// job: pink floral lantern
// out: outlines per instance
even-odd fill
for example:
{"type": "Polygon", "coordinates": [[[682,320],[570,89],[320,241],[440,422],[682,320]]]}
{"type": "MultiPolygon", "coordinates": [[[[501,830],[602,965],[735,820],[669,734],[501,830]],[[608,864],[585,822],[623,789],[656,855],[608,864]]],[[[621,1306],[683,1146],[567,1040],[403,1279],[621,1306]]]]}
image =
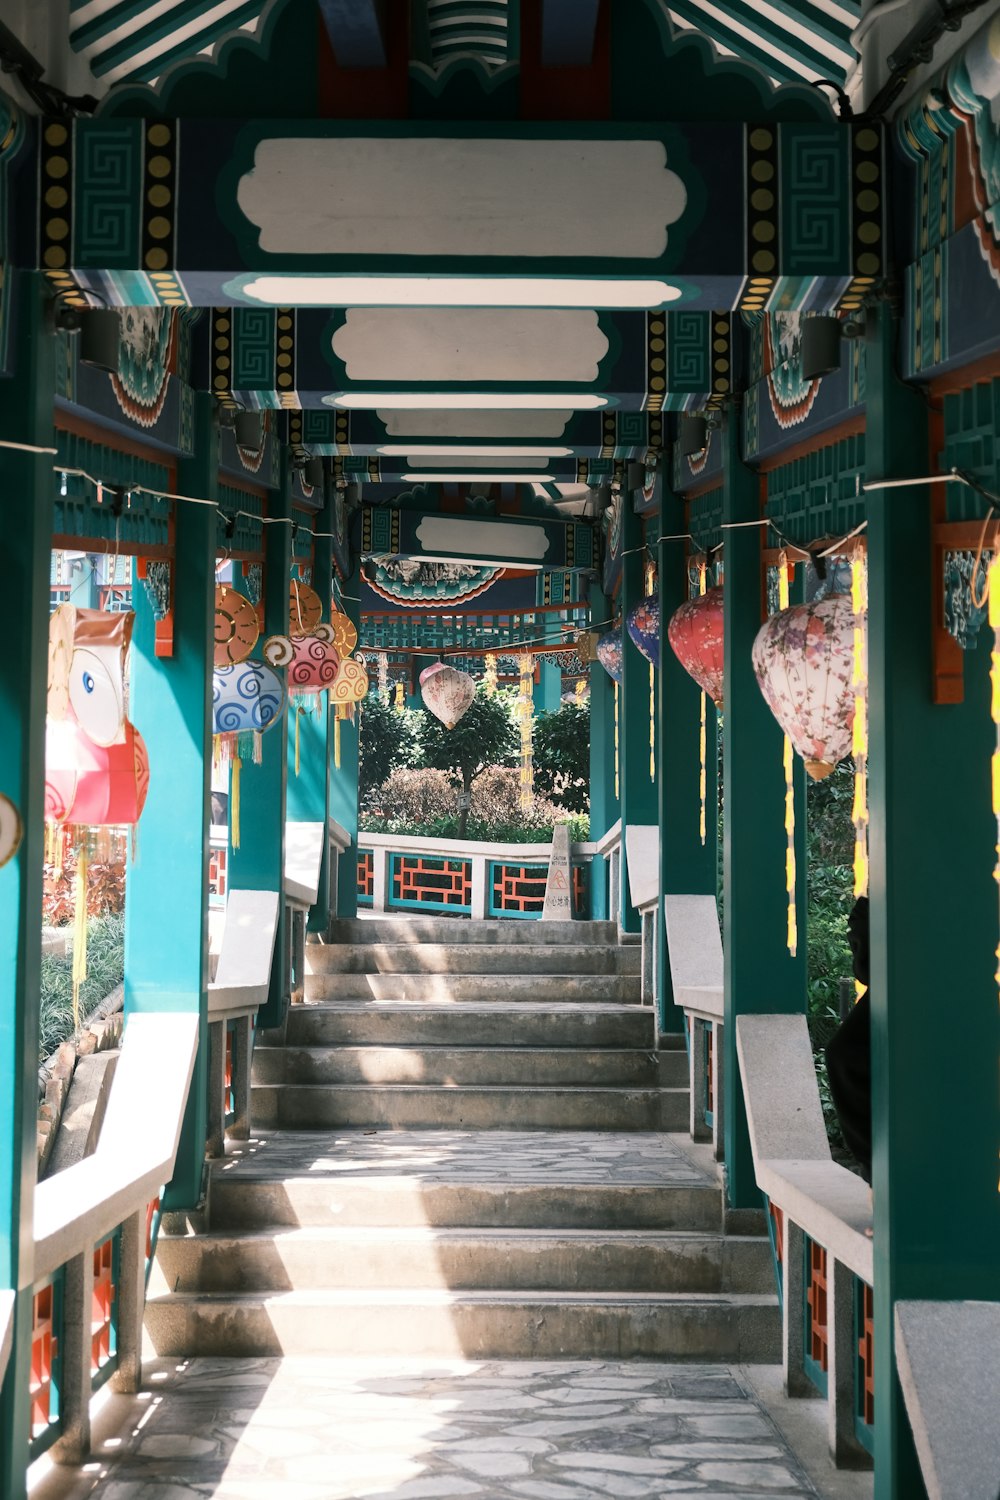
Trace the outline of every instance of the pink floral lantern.
{"type": "Polygon", "coordinates": [[[437,663],[421,672],[419,679],[423,701],[428,710],[438,718],[448,730],[453,729],[465,714],[475,698],[476,687],[474,679],[468,674],[447,666],[443,663],[437,663]]]}
{"type": "Polygon", "coordinates": [[[838,595],[809,604],[797,605],[778,611],[761,627],[752,647],[753,664],[764,697],[795,751],[803,758],[808,774],[815,780],[823,779],[851,752],[856,695],[852,682],[854,659],[854,634],[857,621],[850,595],[838,595]]]}
{"type": "Polygon", "coordinates": [[[719,585],[679,606],[671,618],[668,628],[668,642],[681,664],[702,690],[711,697],[720,710],[723,705],[724,660],[723,608],[723,589],[719,585]]]}

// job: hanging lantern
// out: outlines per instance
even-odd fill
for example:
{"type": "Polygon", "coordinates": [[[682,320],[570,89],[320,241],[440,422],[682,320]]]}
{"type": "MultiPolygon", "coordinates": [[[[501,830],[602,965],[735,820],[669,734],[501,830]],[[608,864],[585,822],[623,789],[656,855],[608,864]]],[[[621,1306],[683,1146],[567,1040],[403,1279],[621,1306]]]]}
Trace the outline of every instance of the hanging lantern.
{"type": "Polygon", "coordinates": [[[9,862],[17,852],[23,838],[23,826],[17,808],[9,798],[0,793],[0,869],[9,862]]]}
{"type": "Polygon", "coordinates": [[[701,688],[711,697],[720,710],[723,704],[723,590],[721,586],[708,590],[681,605],[672,616],[668,628],[668,639],[671,647],[683,667],[701,688]]]}
{"type": "Polygon", "coordinates": [[[854,694],[854,720],[852,734],[852,750],[855,768],[852,816],[855,832],[854,869],[854,894],[856,898],[868,894],[868,833],[867,768],[868,741],[867,728],[867,556],[861,548],[857,548],[851,559],[852,589],[851,598],[854,620],[852,690],[854,694]]]}
{"type": "Polygon", "coordinates": [[[497,687],[497,659],[493,654],[486,657],[485,665],[484,688],[487,696],[493,696],[497,687]]]}
{"type": "Polygon", "coordinates": [[[213,734],[220,735],[260,734],[278,721],[286,705],[286,689],[282,677],[268,665],[250,661],[216,669],[213,675],[213,734]]]}
{"type": "Polygon", "coordinates": [[[368,691],[368,677],[363,663],[356,658],[344,655],[336,678],[330,690],[329,698],[335,709],[334,724],[334,750],[335,768],[341,769],[341,723],[344,719],[353,718],[356,703],[364,699],[368,691]]]}
{"type": "Polygon", "coordinates": [[[654,668],[658,668],[660,663],[659,635],[660,627],[660,614],[658,593],[653,593],[638,601],[629,612],[626,622],[628,633],[635,646],[654,668]]]}
{"type": "Polygon", "coordinates": [[[520,804],[523,812],[530,812],[533,801],[533,716],[534,659],[530,653],[523,653],[519,658],[519,694],[517,708],[520,730],[520,804]]]}
{"type": "Polygon", "coordinates": [[[394,695],[394,707],[397,712],[402,712],[405,707],[405,689],[403,681],[399,681],[395,684],[394,695]]]}
{"type": "Polygon", "coordinates": [[[93,741],[75,720],[48,721],[46,739],[45,819],[50,822],[95,827],[134,826],[138,821],[145,802],[149,784],[149,761],[144,741],[132,724],[126,720],[124,741],[104,747],[93,741]]]}
{"type": "Polygon", "coordinates": [[[443,723],[446,729],[452,730],[465,714],[475,698],[476,687],[472,676],[441,663],[437,663],[421,672],[419,679],[423,701],[428,710],[443,723]]]}
{"type": "Polygon", "coordinates": [[[384,701],[388,701],[389,687],[389,666],[387,653],[383,652],[378,654],[378,679],[379,695],[384,701]]]}
{"type": "Polygon", "coordinates": [[[820,780],[830,774],[838,762],[851,753],[855,710],[853,686],[855,614],[850,595],[839,595],[810,604],[794,606],[774,614],[759,631],[752,648],[753,665],[766,701],[814,780],[820,780]]]}
{"type": "Polygon", "coordinates": [[[343,612],[333,609],[331,613],[330,624],[334,632],[333,641],[341,657],[346,657],[355,651],[358,641],[358,633],[357,628],[348,616],[343,612]]]}
{"type": "Polygon", "coordinates": [[[50,616],[47,697],[47,716],[52,721],[74,720],[94,744],[106,746],[123,741],[125,724],[125,665],[135,616],[130,612],[114,613],[62,605],[50,616]]]}
{"type": "Polygon", "coordinates": [[[308,585],[294,577],[290,580],[289,593],[289,635],[300,636],[311,633],[322,620],[323,606],[319,595],[308,585]]]}
{"type": "Polygon", "coordinates": [[[244,661],[250,656],[259,637],[259,623],[256,610],[247,598],[226,584],[219,584],[215,592],[214,665],[220,667],[244,661]]]}
{"type": "Polygon", "coordinates": [[[597,641],[596,650],[597,659],[605,669],[616,684],[620,684],[622,679],[622,659],[623,649],[620,625],[601,636],[597,641]]]}
{"type": "Polygon", "coordinates": [[[292,638],[280,636],[269,637],[263,645],[262,654],[270,667],[285,667],[288,692],[297,694],[318,693],[332,686],[340,668],[341,658],[334,645],[316,634],[292,638]]]}

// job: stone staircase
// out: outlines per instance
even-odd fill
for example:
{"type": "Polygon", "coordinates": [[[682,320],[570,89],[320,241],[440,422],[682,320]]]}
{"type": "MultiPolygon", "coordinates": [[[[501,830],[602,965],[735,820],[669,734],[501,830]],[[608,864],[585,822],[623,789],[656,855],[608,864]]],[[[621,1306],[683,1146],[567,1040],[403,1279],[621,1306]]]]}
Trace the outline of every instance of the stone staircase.
{"type": "Polygon", "coordinates": [[[206,1213],[196,1219],[164,1221],[146,1324],[158,1354],[368,1354],[491,1357],[654,1357],[664,1359],[771,1360],[780,1357],[780,1326],[766,1237],[725,1235],[720,1188],[711,1168],[700,1169],[665,1134],[688,1123],[684,1049],[656,1050],[653,1012],[639,1004],[638,947],[618,944],[612,923],[471,922],[418,918],[335,923],[330,944],[309,946],[305,1005],[292,1008],[282,1035],[261,1036],[255,1053],[252,1104],[255,1141],[213,1171],[206,1213]]]}

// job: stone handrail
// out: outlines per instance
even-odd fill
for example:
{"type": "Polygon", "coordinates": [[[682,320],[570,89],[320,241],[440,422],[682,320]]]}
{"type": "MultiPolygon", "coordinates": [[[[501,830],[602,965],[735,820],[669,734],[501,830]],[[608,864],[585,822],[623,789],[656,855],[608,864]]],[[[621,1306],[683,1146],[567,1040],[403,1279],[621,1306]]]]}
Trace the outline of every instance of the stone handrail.
{"type": "Polygon", "coordinates": [[[15,1301],[15,1293],[11,1290],[0,1292],[0,1385],[3,1380],[12,1345],[13,1333],[13,1313],[15,1301]]]}
{"type": "Polygon", "coordinates": [[[994,1416],[1000,1403],[1000,1302],[950,1302],[899,1300],[894,1307],[894,1341],[898,1373],[929,1500],[995,1500],[1000,1491],[1000,1429],[994,1416]]]}
{"type": "Polygon", "coordinates": [[[278,892],[239,890],[229,892],[221,938],[221,947],[214,981],[208,987],[209,1033],[207,1155],[214,1157],[224,1154],[226,1107],[226,1032],[231,1023],[234,1029],[232,1063],[233,1118],[228,1132],[235,1140],[249,1138],[250,1080],[254,1015],[268,998],[279,917],[278,892]]]}
{"type": "Polygon", "coordinates": [[[718,1160],[723,1156],[724,1140],[723,1104],[725,1088],[724,1010],[724,978],[723,955],[716,897],[710,894],[668,894],[664,896],[664,918],[673,1002],[684,1010],[688,1036],[690,1131],[693,1140],[711,1140],[718,1160]],[[712,1109],[708,1111],[709,1076],[711,1080],[712,1109]]]}
{"type": "Polygon", "coordinates": [[[870,1287],[873,1283],[873,1242],[867,1233],[872,1221],[869,1189],[863,1180],[833,1161],[824,1121],[807,1022],[805,1015],[747,1014],[736,1018],[737,1049],[756,1181],[769,1203],[784,1213],[783,1290],[783,1357],[786,1391],[791,1397],[814,1393],[805,1369],[802,1318],[805,1302],[804,1235],[826,1252],[828,1440],[836,1464],[855,1467],[869,1462],[855,1431],[856,1337],[854,1327],[854,1275],[870,1287]]]}
{"type": "MultiPolygon", "coordinates": [[[[551,842],[534,844],[500,843],[409,835],[399,835],[361,831],[357,837],[359,850],[373,853],[373,892],[372,911],[381,912],[388,908],[389,862],[391,854],[418,854],[446,860],[468,862],[471,866],[471,917],[477,920],[485,919],[488,911],[488,890],[487,869],[489,862],[504,862],[514,864],[548,865],[551,853],[551,842]]],[[[575,862],[591,861],[601,853],[600,845],[580,840],[571,844],[571,860],[575,862]]]]}
{"type": "Polygon", "coordinates": [[[35,1196],[35,1276],[41,1281],[73,1257],[89,1249],[132,1215],[142,1212],[172,1175],[198,1040],[198,1018],[195,1012],[132,1014],[128,1020],[96,1153],[37,1185],[35,1196]]]}

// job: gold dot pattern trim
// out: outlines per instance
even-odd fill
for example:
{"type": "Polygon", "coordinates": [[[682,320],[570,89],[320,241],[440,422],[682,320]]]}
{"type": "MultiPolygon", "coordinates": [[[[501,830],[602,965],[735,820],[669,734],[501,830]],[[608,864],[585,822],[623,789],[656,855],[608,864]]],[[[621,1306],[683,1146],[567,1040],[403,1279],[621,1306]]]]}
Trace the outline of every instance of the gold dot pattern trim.
{"type": "Polygon", "coordinates": [[[144,169],[141,205],[142,214],[140,260],[149,282],[161,305],[172,306],[185,305],[187,300],[180,283],[168,270],[175,262],[175,221],[178,127],[177,121],[154,121],[146,123],[144,135],[144,169]]]}

